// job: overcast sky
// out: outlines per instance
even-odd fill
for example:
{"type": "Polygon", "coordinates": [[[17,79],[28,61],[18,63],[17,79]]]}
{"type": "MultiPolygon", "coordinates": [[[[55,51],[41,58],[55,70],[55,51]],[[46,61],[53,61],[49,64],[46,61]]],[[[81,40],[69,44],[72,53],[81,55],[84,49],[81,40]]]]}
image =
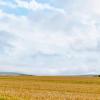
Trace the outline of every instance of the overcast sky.
{"type": "Polygon", "coordinates": [[[0,0],[0,71],[13,71],[33,74],[38,75],[60,75],[81,74],[89,74],[100,73],[100,0],[0,0]]]}

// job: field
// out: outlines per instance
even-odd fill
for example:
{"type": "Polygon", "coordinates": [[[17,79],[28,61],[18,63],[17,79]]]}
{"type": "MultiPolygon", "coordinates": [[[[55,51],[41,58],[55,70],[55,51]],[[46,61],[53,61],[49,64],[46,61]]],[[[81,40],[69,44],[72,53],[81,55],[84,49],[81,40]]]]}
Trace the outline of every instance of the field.
{"type": "Polygon", "coordinates": [[[0,76],[0,100],[100,100],[100,78],[98,77],[72,77],[54,76],[0,76]]]}

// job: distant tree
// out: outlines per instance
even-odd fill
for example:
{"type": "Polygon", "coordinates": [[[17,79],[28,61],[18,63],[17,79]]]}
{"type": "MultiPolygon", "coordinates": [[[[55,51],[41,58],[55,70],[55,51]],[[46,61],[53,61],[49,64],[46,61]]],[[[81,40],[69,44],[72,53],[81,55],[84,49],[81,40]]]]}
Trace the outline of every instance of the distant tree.
{"type": "Polygon", "coordinates": [[[100,75],[97,76],[100,77],[100,75]]]}

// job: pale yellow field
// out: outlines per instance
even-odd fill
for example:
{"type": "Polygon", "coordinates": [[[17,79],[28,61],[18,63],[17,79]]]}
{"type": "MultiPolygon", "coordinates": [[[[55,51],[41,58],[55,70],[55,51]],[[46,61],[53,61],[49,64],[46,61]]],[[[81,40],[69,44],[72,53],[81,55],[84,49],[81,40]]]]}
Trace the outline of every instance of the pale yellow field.
{"type": "Polygon", "coordinates": [[[0,77],[0,100],[100,100],[100,78],[98,77],[65,77],[61,76],[57,77],[56,76],[52,77],[48,76],[47,77],[41,76],[12,76],[6,77],[8,76],[2,76],[4,77],[0,77]]]}

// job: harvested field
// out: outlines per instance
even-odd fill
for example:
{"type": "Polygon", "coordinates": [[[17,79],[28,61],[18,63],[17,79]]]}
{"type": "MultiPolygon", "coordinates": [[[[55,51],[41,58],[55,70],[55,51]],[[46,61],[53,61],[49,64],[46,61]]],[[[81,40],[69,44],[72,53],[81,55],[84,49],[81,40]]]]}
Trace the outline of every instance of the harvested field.
{"type": "Polygon", "coordinates": [[[0,79],[0,100],[100,100],[100,78],[98,77],[72,77],[54,76],[1,76],[0,79]]]}

